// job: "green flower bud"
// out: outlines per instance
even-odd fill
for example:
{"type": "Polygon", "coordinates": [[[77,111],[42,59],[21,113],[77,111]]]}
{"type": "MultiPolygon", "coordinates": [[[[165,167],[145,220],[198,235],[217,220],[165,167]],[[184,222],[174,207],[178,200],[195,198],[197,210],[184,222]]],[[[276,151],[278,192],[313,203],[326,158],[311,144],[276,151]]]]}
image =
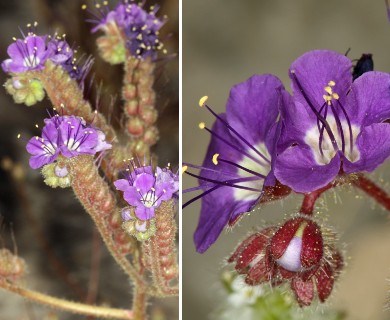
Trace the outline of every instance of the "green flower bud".
{"type": "Polygon", "coordinates": [[[15,103],[23,103],[28,106],[31,106],[35,104],[40,101],[42,101],[45,96],[45,92],[42,84],[39,80],[35,79],[31,79],[24,77],[16,76],[6,81],[5,86],[7,92],[13,96],[15,103]]]}

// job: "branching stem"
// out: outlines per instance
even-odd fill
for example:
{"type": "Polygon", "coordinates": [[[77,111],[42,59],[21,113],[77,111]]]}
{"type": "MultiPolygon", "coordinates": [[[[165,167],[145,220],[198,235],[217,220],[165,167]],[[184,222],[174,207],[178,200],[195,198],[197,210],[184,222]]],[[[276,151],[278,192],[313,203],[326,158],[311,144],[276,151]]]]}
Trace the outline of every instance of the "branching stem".
{"type": "Polygon", "coordinates": [[[90,315],[101,318],[118,319],[134,319],[132,310],[125,310],[102,307],[74,302],[69,301],[62,299],[57,298],[44,294],[21,287],[9,281],[4,279],[0,279],[0,287],[8,291],[13,292],[21,296],[34,302],[46,305],[50,307],[70,312],[77,314],[90,315]]]}
{"type": "Polygon", "coordinates": [[[383,206],[386,209],[390,211],[390,195],[388,194],[382,189],[369,179],[366,177],[362,175],[360,175],[357,179],[353,181],[353,184],[360,189],[370,196],[383,206]]]}

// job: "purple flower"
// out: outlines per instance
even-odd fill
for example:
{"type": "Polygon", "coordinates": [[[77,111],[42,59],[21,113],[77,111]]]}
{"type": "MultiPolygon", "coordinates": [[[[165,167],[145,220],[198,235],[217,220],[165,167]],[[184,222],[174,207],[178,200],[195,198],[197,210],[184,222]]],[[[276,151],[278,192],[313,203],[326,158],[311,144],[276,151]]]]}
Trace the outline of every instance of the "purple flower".
{"type": "Polygon", "coordinates": [[[54,38],[48,42],[48,48],[52,53],[50,59],[56,64],[63,64],[72,59],[73,57],[73,50],[72,50],[67,42],[63,40],[58,39],[58,37],[54,38]]]}
{"type": "Polygon", "coordinates": [[[136,207],[135,214],[139,220],[149,220],[153,218],[155,214],[155,210],[160,206],[161,202],[169,200],[178,190],[177,175],[174,175],[168,168],[164,169],[157,167],[155,174],[151,166],[141,167],[140,168],[133,166],[134,170],[130,173],[127,173],[125,179],[120,179],[114,182],[117,189],[124,192],[124,198],[129,205],[136,207]]]}
{"type": "Polygon", "coordinates": [[[100,131],[86,125],[85,121],[78,117],[72,116],[62,116],[56,115],[45,120],[45,125],[42,130],[42,137],[37,136],[30,139],[26,147],[27,151],[32,155],[29,162],[31,167],[35,169],[39,168],[47,164],[55,162],[60,154],[67,158],[73,157],[82,154],[93,154],[111,148],[111,145],[105,142],[100,131]]]}
{"type": "Polygon", "coordinates": [[[24,72],[32,70],[43,70],[45,61],[50,57],[51,51],[47,48],[45,43],[46,39],[46,36],[29,35],[23,39],[18,39],[8,47],[7,52],[11,59],[6,59],[1,65],[4,71],[8,73],[17,73],[24,72]]]}
{"type": "Polygon", "coordinates": [[[292,81],[293,98],[287,94],[283,94],[283,130],[279,147],[281,154],[277,157],[275,165],[275,175],[280,182],[287,185],[297,192],[310,192],[325,186],[334,180],[340,172],[348,174],[365,171],[372,171],[385,161],[390,154],[390,126],[383,121],[390,119],[390,75],[382,72],[366,72],[352,83],[352,63],[346,56],[331,51],[320,50],[309,52],[297,59],[290,68],[290,77],[292,81]]]}
{"type": "Polygon", "coordinates": [[[276,145],[280,132],[280,126],[277,122],[282,95],[284,91],[283,86],[279,79],[271,75],[256,75],[232,88],[227,104],[226,113],[217,116],[203,101],[199,103],[210,110],[218,118],[211,130],[201,123],[200,127],[205,129],[211,133],[212,138],[204,161],[199,176],[186,172],[199,179],[200,187],[193,188],[186,191],[202,189],[204,193],[185,203],[184,207],[202,196],[202,205],[200,218],[194,237],[195,244],[198,252],[203,253],[214,243],[226,225],[235,222],[240,215],[251,210],[260,199],[266,186],[274,186],[276,182],[273,172],[273,164],[276,153],[276,145]]]}
{"type": "Polygon", "coordinates": [[[138,58],[143,59],[147,57],[154,59],[157,57],[157,51],[163,49],[163,44],[160,42],[158,37],[159,31],[166,21],[155,16],[159,8],[158,6],[152,6],[149,12],[145,10],[142,6],[135,3],[127,3],[127,1],[123,3],[119,3],[115,9],[111,11],[105,12],[106,8],[101,8],[100,14],[104,17],[97,21],[89,20],[97,25],[90,31],[94,32],[101,30],[108,32],[110,24],[115,24],[121,31],[126,43],[126,46],[132,55],[138,58]]]}
{"type": "Polygon", "coordinates": [[[32,156],[29,161],[31,168],[36,169],[41,167],[47,164],[52,163],[56,160],[59,154],[59,137],[58,130],[54,123],[51,122],[46,124],[42,130],[42,137],[37,136],[30,139],[26,147],[26,149],[32,156]]]}
{"type": "Polygon", "coordinates": [[[42,70],[46,61],[49,59],[54,63],[63,67],[73,79],[83,81],[91,66],[94,59],[86,58],[82,66],[80,66],[80,61],[78,61],[74,58],[74,52],[66,41],[62,38],[56,35],[52,36],[39,36],[29,32],[27,36],[22,39],[17,39],[9,46],[7,51],[10,58],[3,61],[1,66],[3,70],[8,73],[20,73],[35,70],[42,70]]]}

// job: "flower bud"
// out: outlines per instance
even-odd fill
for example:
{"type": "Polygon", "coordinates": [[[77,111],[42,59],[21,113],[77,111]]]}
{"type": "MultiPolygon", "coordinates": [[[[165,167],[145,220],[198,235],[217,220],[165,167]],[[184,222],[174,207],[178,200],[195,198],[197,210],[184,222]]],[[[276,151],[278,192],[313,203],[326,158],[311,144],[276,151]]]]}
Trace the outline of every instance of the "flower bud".
{"type": "Polygon", "coordinates": [[[323,241],[320,228],[316,223],[308,219],[302,217],[298,217],[287,221],[275,234],[272,238],[271,243],[270,253],[276,261],[278,265],[291,272],[298,272],[318,265],[323,256],[323,241]]]}
{"type": "Polygon", "coordinates": [[[333,288],[334,282],[343,265],[341,254],[331,245],[324,242],[320,226],[308,217],[300,216],[287,220],[281,227],[271,226],[250,236],[242,242],[227,261],[236,263],[235,268],[238,273],[245,275],[245,282],[250,285],[257,285],[268,281],[273,287],[289,281],[291,288],[300,306],[310,305],[316,293],[320,301],[324,302],[329,296],[333,288]]]}
{"type": "Polygon", "coordinates": [[[53,188],[58,188],[56,187],[64,188],[69,187],[71,184],[71,175],[70,175],[67,167],[65,161],[59,160],[59,161],[45,165],[42,169],[42,174],[44,178],[44,182],[49,186],[53,188]]]}
{"type": "Polygon", "coordinates": [[[96,40],[100,55],[107,62],[114,65],[124,63],[126,59],[126,50],[122,40],[119,36],[115,35],[109,35],[105,36],[101,36],[96,40]]]}
{"type": "Polygon", "coordinates": [[[5,83],[5,87],[8,93],[12,95],[14,99],[15,103],[23,103],[28,106],[31,106],[35,104],[40,101],[42,101],[45,96],[45,92],[43,88],[42,84],[39,80],[35,79],[31,79],[20,77],[15,77],[10,79],[5,83]]]}

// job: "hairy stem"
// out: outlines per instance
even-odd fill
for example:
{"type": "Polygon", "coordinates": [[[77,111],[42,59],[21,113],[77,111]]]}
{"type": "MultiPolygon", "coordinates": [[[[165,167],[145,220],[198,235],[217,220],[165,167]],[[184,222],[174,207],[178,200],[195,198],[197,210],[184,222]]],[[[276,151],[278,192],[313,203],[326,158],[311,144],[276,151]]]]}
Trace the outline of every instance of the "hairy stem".
{"type": "Polygon", "coordinates": [[[48,59],[42,71],[35,71],[30,73],[33,77],[41,81],[50,100],[59,113],[66,115],[73,115],[82,117],[86,121],[103,131],[106,136],[106,140],[113,144],[112,151],[107,151],[103,160],[103,169],[106,175],[110,179],[116,178],[117,170],[121,165],[121,161],[123,158],[115,153],[118,145],[118,140],[115,132],[111,125],[108,124],[104,115],[97,111],[93,111],[89,102],[83,98],[83,93],[76,80],[72,79],[66,71],[60,66],[55,64],[48,59]]]}
{"type": "Polygon", "coordinates": [[[128,56],[126,60],[124,68],[125,72],[122,93],[123,100],[125,101],[124,109],[127,120],[126,125],[126,133],[130,136],[131,140],[128,146],[129,154],[135,154],[139,156],[150,155],[150,147],[157,142],[159,133],[155,124],[158,118],[158,114],[155,108],[155,93],[153,88],[154,80],[154,62],[150,59],[141,60],[128,56]]]}
{"type": "Polygon", "coordinates": [[[314,192],[305,193],[304,196],[301,207],[300,212],[302,214],[308,215],[312,215],[315,207],[315,204],[318,198],[326,191],[336,186],[336,184],[335,183],[331,183],[326,186],[317,190],[313,191],[314,192]]]}
{"type": "Polygon", "coordinates": [[[357,179],[353,181],[353,184],[357,187],[362,190],[374,199],[379,203],[386,209],[390,211],[390,195],[389,195],[382,189],[369,179],[366,177],[362,175],[360,175],[357,179]]]}
{"type": "Polygon", "coordinates": [[[146,289],[142,286],[139,285],[134,288],[133,305],[133,309],[134,319],[137,320],[145,320],[146,318],[146,310],[147,296],[145,290],[146,289]]]}
{"type": "MultiPolygon", "coordinates": [[[[93,157],[88,155],[82,155],[80,156],[71,158],[69,162],[70,171],[72,178],[72,187],[77,197],[91,217],[96,225],[101,236],[110,253],[127,275],[137,282],[144,282],[143,278],[131,264],[122,251],[119,244],[114,241],[114,233],[112,228],[110,228],[109,219],[116,214],[119,210],[114,196],[110,190],[107,184],[100,176],[97,168],[94,163],[93,157]]],[[[132,238],[128,237],[128,242],[135,240],[132,238]]],[[[132,249],[136,250],[135,244],[132,249]]]]}
{"type": "Polygon", "coordinates": [[[161,296],[174,296],[178,295],[179,291],[177,284],[178,276],[177,253],[176,252],[175,237],[177,228],[174,218],[174,207],[172,201],[164,201],[156,211],[156,226],[157,230],[155,235],[148,240],[143,242],[142,244],[144,263],[147,269],[152,273],[153,283],[156,288],[155,294],[161,296]]]}
{"type": "Polygon", "coordinates": [[[134,319],[132,310],[125,310],[101,307],[74,302],[69,301],[62,299],[57,298],[44,294],[21,287],[11,282],[4,279],[0,279],[0,287],[4,289],[15,293],[25,298],[38,303],[46,305],[50,307],[70,312],[77,314],[90,315],[102,318],[119,319],[134,319]]]}

